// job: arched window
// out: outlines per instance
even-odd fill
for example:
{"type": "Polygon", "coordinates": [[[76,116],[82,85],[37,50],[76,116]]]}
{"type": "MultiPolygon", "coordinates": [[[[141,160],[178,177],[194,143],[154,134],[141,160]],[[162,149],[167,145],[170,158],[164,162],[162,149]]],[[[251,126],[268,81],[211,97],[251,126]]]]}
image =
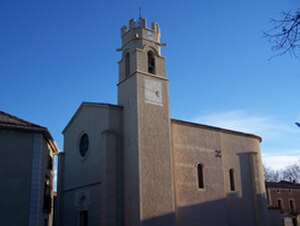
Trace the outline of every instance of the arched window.
{"type": "Polygon", "coordinates": [[[128,51],[125,56],[125,77],[129,76],[130,74],[130,55],[128,51]]]}
{"type": "Polygon", "coordinates": [[[204,189],[204,176],[203,167],[200,163],[199,165],[198,163],[197,168],[198,184],[198,188],[200,189],[204,189]]]}
{"type": "Polygon", "coordinates": [[[289,199],[289,201],[290,213],[294,213],[295,211],[295,203],[293,199],[289,199]]]}
{"type": "Polygon", "coordinates": [[[151,51],[149,51],[148,54],[148,72],[154,74],[155,74],[155,60],[154,53],[151,51]]]}
{"type": "Polygon", "coordinates": [[[230,191],[235,191],[235,185],[234,170],[232,169],[229,170],[229,175],[230,187],[230,191]]]}

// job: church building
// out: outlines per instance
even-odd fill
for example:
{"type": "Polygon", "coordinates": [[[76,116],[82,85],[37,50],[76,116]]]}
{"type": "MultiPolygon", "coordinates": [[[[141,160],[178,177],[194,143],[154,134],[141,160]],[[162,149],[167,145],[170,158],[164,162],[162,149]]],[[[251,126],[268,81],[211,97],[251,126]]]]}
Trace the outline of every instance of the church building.
{"type": "Polygon", "coordinates": [[[63,131],[64,139],[64,152],[59,154],[58,203],[58,225],[63,226],[231,226],[268,226],[268,219],[260,147],[261,140],[259,136],[170,118],[169,105],[168,79],[165,72],[165,59],[161,54],[160,29],[158,23],[153,23],[149,28],[144,17],[137,20],[131,19],[128,26],[121,27],[122,48],[118,49],[121,54],[119,65],[118,98],[117,104],[83,102],[73,116],[63,131]]]}

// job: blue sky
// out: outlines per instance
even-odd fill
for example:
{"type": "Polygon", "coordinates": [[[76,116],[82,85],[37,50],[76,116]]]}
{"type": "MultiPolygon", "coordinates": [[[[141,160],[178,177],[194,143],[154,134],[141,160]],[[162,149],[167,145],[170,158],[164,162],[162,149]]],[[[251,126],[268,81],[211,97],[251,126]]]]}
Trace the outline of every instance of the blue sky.
{"type": "Polygon", "coordinates": [[[115,104],[117,100],[118,61],[121,54],[115,50],[120,47],[120,27],[127,25],[130,18],[137,18],[141,6],[143,16],[148,19],[148,23],[155,21],[160,24],[163,42],[167,43],[162,52],[166,59],[166,67],[170,90],[170,109],[172,118],[180,119],[253,133],[263,137],[261,148],[265,164],[277,169],[297,160],[300,155],[300,129],[293,123],[300,120],[300,59],[292,58],[288,55],[267,60],[276,53],[270,51],[270,45],[262,36],[262,30],[271,29],[269,18],[279,18],[281,10],[294,10],[300,5],[298,0],[252,0],[240,1],[236,0],[184,1],[147,1],[137,0],[133,1],[99,0],[38,1],[2,0],[0,4],[0,85],[0,109],[24,119],[47,127],[62,151],[63,141],[62,131],[82,101],[89,101],[115,104]]]}

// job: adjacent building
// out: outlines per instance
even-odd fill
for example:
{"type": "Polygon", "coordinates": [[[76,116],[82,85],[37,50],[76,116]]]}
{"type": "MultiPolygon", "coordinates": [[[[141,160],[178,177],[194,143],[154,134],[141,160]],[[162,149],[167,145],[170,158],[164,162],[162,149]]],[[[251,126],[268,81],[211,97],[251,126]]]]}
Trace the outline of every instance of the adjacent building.
{"type": "Polygon", "coordinates": [[[60,153],[52,137],[47,128],[34,124],[4,112],[0,110],[0,149],[1,153],[0,166],[0,178],[1,182],[0,191],[1,208],[0,215],[0,219],[1,225],[10,226],[15,226],[19,225],[26,226],[52,226],[53,220],[53,187],[54,165],[53,163],[54,155],[60,153]]]}
{"type": "Polygon", "coordinates": [[[298,184],[294,182],[285,181],[281,181],[279,182],[266,182],[266,188],[268,200],[268,204],[269,208],[276,208],[280,209],[281,214],[283,218],[288,217],[292,218],[293,224],[295,226],[297,226],[297,216],[298,218],[298,223],[300,226],[300,184],[298,184]]]}
{"type": "Polygon", "coordinates": [[[129,27],[124,26],[121,30],[122,45],[120,49],[121,57],[119,64],[118,104],[83,102],[73,116],[63,131],[64,139],[64,151],[59,157],[58,209],[60,226],[97,226],[101,225],[118,226],[219,226],[268,226],[266,198],[260,149],[261,138],[255,135],[170,118],[169,103],[168,79],[165,72],[165,59],[161,54],[161,47],[166,45],[160,42],[160,29],[158,23],[152,23],[152,27],[147,27],[145,18],[140,18],[136,20],[130,20],[129,27]]]}

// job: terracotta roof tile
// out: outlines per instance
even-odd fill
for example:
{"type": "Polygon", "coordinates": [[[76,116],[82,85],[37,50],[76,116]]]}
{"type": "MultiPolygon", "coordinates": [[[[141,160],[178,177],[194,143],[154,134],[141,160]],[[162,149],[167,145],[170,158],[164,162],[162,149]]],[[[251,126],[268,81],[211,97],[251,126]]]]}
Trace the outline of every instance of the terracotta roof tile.
{"type": "Polygon", "coordinates": [[[36,129],[45,130],[46,128],[30,122],[26,121],[15,116],[4,112],[2,111],[0,111],[0,125],[2,126],[9,127],[22,128],[27,129],[25,128],[32,129],[36,129]]]}

